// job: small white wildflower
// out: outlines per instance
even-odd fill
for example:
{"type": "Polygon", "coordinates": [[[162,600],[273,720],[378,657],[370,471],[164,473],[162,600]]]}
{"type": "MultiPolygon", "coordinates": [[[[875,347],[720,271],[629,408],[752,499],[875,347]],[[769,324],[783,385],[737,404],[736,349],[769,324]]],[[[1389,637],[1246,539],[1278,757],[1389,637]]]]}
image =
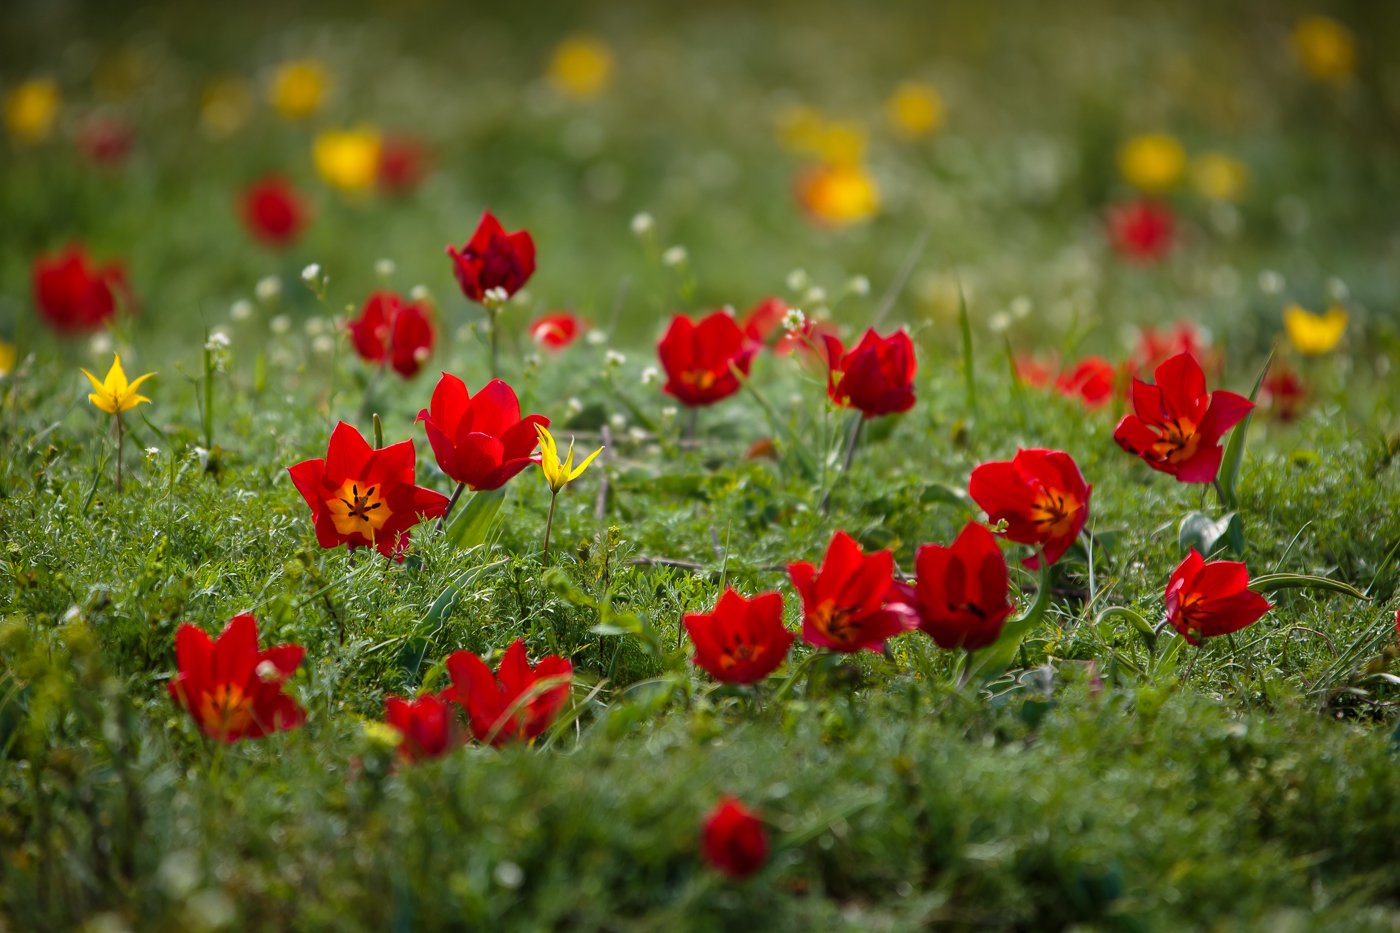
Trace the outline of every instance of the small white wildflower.
{"type": "Polygon", "coordinates": [[[497,864],[493,870],[493,877],[496,882],[503,887],[512,890],[519,888],[524,880],[524,873],[522,868],[517,864],[511,861],[504,861],[497,864]]]}
{"type": "Polygon", "coordinates": [[[809,281],[808,274],[804,269],[798,268],[789,272],[786,278],[786,283],[789,290],[793,292],[798,292],[806,288],[809,281]]]}
{"type": "Polygon", "coordinates": [[[508,300],[509,295],[503,287],[497,286],[485,290],[482,299],[482,303],[489,309],[495,310],[502,306],[508,300]]]}
{"type": "Polygon", "coordinates": [[[291,327],[291,320],[286,314],[274,316],[269,323],[269,327],[274,334],[283,335],[289,332],[291,327]]]}
{"type": "Polygon", "coordinates": [[[509,299],[511,303],[519,306],[528,305],[532,300],[532,294],[527,290],[522,288],[513,294],[509,299]]]}
{"type": "Polygon", "coordinates": [[[609,349],[605,355],[605,365],[611,368],[619,368],[625,364],[626,360],[626,356],[620,352],[609,349]]]}
{"type": "Polygon", "coordinates": [[[417,363],[421,364],[427,361],[431,355],[431,351],[426,347],[422,347],[420,346],[413,351],[413,358],[417,363]]]}
{"type": "Polygon", "coordinates": [[[825,302],[827,296],[825,290],[819,286],[812,286],[806,292],[804,298],[805,302],[814,305],[819,305],[825,302]]]}
{"type": "Polygon", "coordinates": [[[320,279],[322,270],[318,263],[311,263],[302,270],[301,276],[304,281],[310,283],[314,282],[320,279]]]}
{"type": "Polygon", "coordinates": [[[662,408],[660,413],[662,418],[667,421],[674,420],[678,415],[679,411],[676,406],[666,406],[662,408]]]}
{"type": "Polygon", "coordinates": [[[327,334],[323,334],[314,338],[312,342],[312,348],[314,352],[325,355],[331,353],[335,347],[335,341],[333,337],[327,334]]]}
{"type": "Polygon", "coordinates": [[[866,296],[870,293],[871,285],[869,279],[864,275],[856,275],[848,281],[847,288],[850,293],[859,296],[866,296]]]}
{"type": "Polygon", "coordinates": [[[1265,269],[1258,274],[1258,285],[1261,291],[1269,295],[1276,295],[1281,294],[1286,286],[1286,281],[1283,275],[1275,270],[1265,269]]]}
{"type": "Polygon", "coordinates": [[[304,325],[304,331],[309,336],[317,336],[323,333],[325,329],[325,320],[319,317],[312,317],[307,320],[304,325]]]}
{"type": "Polygon", "coordinates": [[[794,307],[787,310],[782,320],[782,325],[785,331],[791,334],[799,333],[805,329],[806,323],[806,316],[802,310],[794,307]]]}
{"type": "Polygon", "coordinates": [[[252,302],[246,299],[239,299],[232,304],[230,308],[229,315],[232,320],[238,322],[244,321],[248,319],[253,315],[254,309],[252,302]]]}
{"type": "Polygon", "coordinates": [[[1345,282],[1339,277],[1334,276],[1328,278],[1325,284],[1325,287],[1329,297],[1334,301],[1340,303],[1346,302],[1349,296],[1349,289],[1345,282]]]}
{"type": "Polygon", "coordinates": [[[396,269],[396,265],[395,261],[389,258],[381,258],[375,262],[374,267],[375,273],[380,277],[386,279],[392,277],[396,269]]]}
{"type": "Polygon", "coordinates": [[[634,426],[628,429],[628,435],[633,441],[640,442],[646,441],[649,437],[649,433],[642,427],[634,426]]]}
{"type": "Polygon", "coordinates": [[[145,453],[148,460],[155,460],[161,453],[160,448],[152,446],[145,449],[145,453]]]}
{"type": "Polygon", "coordinates": [[[585,339],[589,345],[596,346],[600,346],[606,342],[608,338],[607,334],[603,331],[599,330],[593,330],[586,335],[585,339]]]}
{"type": "Polygon", "coordinates": [[[209,450],[200,446],[195,446],[192,451],[192,459],[201,462],[205,461],[209,454],[209,450]]]}
{"type": "Polygon", "coordinates": [[[1033,309],[1033,302],[1028,296],[1022,295],[1018,295],[1010,302],[1010,313],[1018,320],[1024,319],[1030,315],[1033,309]]]}
{"type": "Polygon", "coordinates": [[[612,427],[620,431],[626,427],[627,421],[626,417],[621,413],[616,413],[610,416],[609,421],[612,427]]]}
{"type": "Polygon", "coordinates": [[[633,216],[630,223],[630,228],[632,233],[637,236],[644,236],[652,232],[654,228],[654,219],[650,213],[645,212],[641,212],[633,216]]]}
{"type": "Polygon", "coordinates": [[[270,275],[259,279],[254,288],[254,292],[257,299],[265,304],[269,304],[275,301],[280,297],[282,290],[282,284],[279,277],[270,275]]]}
{"type": "Polygon", "coordinates": [[[566,403],[566,409],[572,417],[582,413],[584,406],[580,399],[576,397],[570,397],[566,403]]]}
{"type": "Polygon", "coordinates": [[[641,371],[640,380],[643,385],[649,385],[653,384],[659,380],[660,374],[658,368],[654,366],[648,366],[641,371]]]}
{"type": "Polygon", "coordinates": [[[107,333],[103,332],[94,335],[90,340],[90,347],[93,353],[102,356],[112,352],[113,344],[112,337],[107,333]]]}
{"type": "Polygon", "coordinates": [[[688,256],[687,250],[682,246],[677,245],[669,248],[663,253],[661,259],[664,265],[674,268],[679,267],[686,263],[688,256]]]}
{"type": "Polygon", "coordinates": [[[419,284],[412,287],[409,292],[409,296],[411,300],[416,302],[425,300],[429,298],[431,293],[426,285],[419,284]]]}
{"type": "Polygon", "coordinates": [[[1004,333],[1009,329],[1012,323],[1012,316],[1008,313],[1003,311],[995,313],[989,318],[988,323],[989,328],[995,333],[1004,333]]]}
{"type": "Polygon", "coordinates": [[[539,368],[542,364],[542,357],[537,353],[530,353],[524,356],[523,361],[528,368],[539,368]]]}
{"type": "Polygon", "coordinates": [[[221,330],[214,330],[209,335],[206,341],[205,349],[214,352],[227,349],[231,345],[231,341],[227,333],[221,330]]]}
{"type": "Polygon", "coordinates": [[[275,663],[270,660],[264,659],[255,667],[255,672],[258,678],[265,683],[270,683],[279,682],[282,678],[282,673],[275,663]]]}

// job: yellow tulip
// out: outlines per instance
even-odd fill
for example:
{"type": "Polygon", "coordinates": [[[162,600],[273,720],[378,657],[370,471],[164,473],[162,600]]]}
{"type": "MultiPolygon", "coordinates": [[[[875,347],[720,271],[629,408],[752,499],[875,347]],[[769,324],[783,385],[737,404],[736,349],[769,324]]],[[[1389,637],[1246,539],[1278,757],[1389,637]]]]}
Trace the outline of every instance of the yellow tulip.
{"type": "Polygon", "coordinates": [[[1191,168],[1192,182],[1199,193],[1209,200],[1235,202],[1241,197],[1249,182],[1249,169],[1242,161],[1223,153],[1213,151],[1200,154],[1193,160],[1191,168]]]}
{"type": "Polygon", "coordinates": [[[313,59],[288,61],[280,66],[274,75],[269,92],[270,101],[279,114],[288,119],[297,120],[308,118],[320,110],[329,91],[330,81],[329,72],[321,62],[313,59]]]}
{"type": "Polygon", "coordinates": [[[100,381],[88,370],[82,369],[96,391],[89,394],[88,398],[94,406],[107,413],[114,414],[132,409],[142,403],[147,403],[151,400],[135,392],[144,381],[152,377],[155,373],[147,373],[129,383],[121,363],[119,355],[114,355],[114,361],[104,380],[100,381]]]}
{"type": "Polygon", "coordinates": [[[898,87],[886,103],[886,115],[897,134],[907,139],[915,139],[933,134],[942,127],[944,115],[944,107],[942,99],[935,88],[929,84],[916,82],[905,82],[898,87]]]}
{"type": "Polygon", "coordinates": [[[1301,18],[1296,24],[1291,37],[1294,53],[1305,71],[1313,78],[1340,84],[1348,82],[1355,71],[1356,61],[1354,36],[1348,28],[1339,22],[1326,16],[1314,15],[1301,18]]]}
{"type": "Polygon", "coordinates": [[[858,123],[828,120],[812,107],[797,106],[783,111],[778,120],[778,138],[784,146],[795,153],[810,156],[827,164],[856,165],[862,161],[867,147],[866,130],[858,123]]]}
{"type": "Polygon", "coordinates": [[[1313,314],[1296,304],[1288,304],[1283,313],[1285,328],[1290,341],[1299,352],[1310,355],[1324,354],[1332,350],[1340,343],[1348,324],[1348,314],[1341,306],[1332,305],[1324,315],[1313,314]]]}
{"type": "Polygon", "coordinates": [[[377,130],[363,128],[353,130],[321,132],[315,139],[313,145],[313,159],[317,171],[326,182],[345,191],[362,191],[372,186],[378,177],[381,137],[377,130]]]}
{"type": "Polygon", "coordinates": [[[23,142],[32,143],[43,141],[51,135],[61,102],[60,94],[56,82],[50,79],[33,79],[22,82],[6,95],[4,108],[5,122],[10,134],[23,142]]]}
{"type": "Polygon", "coordinates": [[[599,38],[588,35],[575,35],[564,39],[555,49],[548,68],[547,77],[551,85],[563,95],[581,100],[594,98],[607,89],[611,82],[615,66],[614,57],[608,45],[599,38]]]}
{"type": "Polygon", "coordinates": [[[0,339],[0,378],[6,377],[13,369],[17,360],[17,348],[12,344],[0,339]]]}
{"type": "Polygon", "coordinates": [[[536,424],[536,430],[539,438],[542,472],[552,492],[556,493],[583,473],[604,448],[600,447],[582,461],[577,467],[573,466],[573,443],[572,439],[566,456],[561,463],[557,445],[552,435],[546,427],[536,424]]]}
{"type": "Polygon", "coordinates": [[[869,220],[879,209],[879,190],[874,180],[864,168],[858,165],[826,164],[809,169],[799,177],[797,191],[799,201],[812,217],[822,224],[835,227],[842,227],[869,220]]]}
{"type": "Polygon", "coordinates": [[[1169,134],[1161,133],[1149,133],[1132,137],[1121,146],[1118,153],[1118,165],[1123,178],[1131,185],[1141,191],[1152,194],[1165,192],[1176,185],[1180,180],[1186,168],[1186,152],[1178,140],[1169,134]]]}

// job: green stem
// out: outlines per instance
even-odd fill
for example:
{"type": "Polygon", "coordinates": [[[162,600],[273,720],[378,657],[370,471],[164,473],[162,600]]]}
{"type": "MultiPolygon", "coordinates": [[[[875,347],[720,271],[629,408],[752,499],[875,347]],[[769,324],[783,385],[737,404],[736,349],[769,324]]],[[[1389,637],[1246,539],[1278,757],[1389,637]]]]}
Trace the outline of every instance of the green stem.
{"type": "Polygon", "coordinates": [[[491,308],[488,313],[490,332],[490,372],[492,379],[499,378],[499,308],[491,308]]]}
{"type": "Polygon", "coordinates": [[[843,463],[842,473],[849,473],[852,466],[864,423],[866,419],[863,415],[857,413],[853,427],[849,431],[846,451],[843,463]]]}
{"type": "Polygon", "coordinates": [[[372,415],[372,421],[374,437],[374,445],[377,450],[383,448],[382,427],[382,423],[379,415],[377,412],[372,415]]]}
{"type": "Polygon", "coordinates": [[[466,488],[466,484],[459,482],[454,492],[450,498],[446,508],[440,519],[438,530],[440,534],[445,531],[448,518],[456,504],[462,495],[466,488]]]}
{"type": "Polygon", "coordinates": [[[552,491],[551,502],[547,518],[543,549],[542,566],[549,567],[549,549],[553,518],[557,501],[557,491],[552,491]]]}
{"type": "Polygon", "coordinates": [[[115,415],[117,427],[118,441],[117,466],[117,491],[121,494],[123,487],[123,476],[122,467],[124,444],[124,431],[123,420],[119,410],[115,415]]]}

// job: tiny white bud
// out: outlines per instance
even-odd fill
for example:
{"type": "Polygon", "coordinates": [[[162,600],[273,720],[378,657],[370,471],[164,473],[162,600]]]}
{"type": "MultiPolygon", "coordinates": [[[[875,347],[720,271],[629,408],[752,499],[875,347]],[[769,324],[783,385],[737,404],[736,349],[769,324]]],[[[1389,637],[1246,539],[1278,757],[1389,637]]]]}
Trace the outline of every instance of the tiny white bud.
{"type": "Polygon", "coordinates": [[[666,266],[676,268],[686,263],[688,256],[687,250],[682,246],[677,245],[669,248],[662,254],[661,260],[666,266]]]}
{"type": "Polygon", "coordinates": [[[1033,309],[1033,305],[1031,300],[1028,296],[1020,295],[1011,300],[1010,309],[1012,315],[1018,320],[1023,319],[1030,315],[1033,309]]]}
{"type": "Polygon", "coordinates": [[[273,683],[282,680],[282,673],[278,667],[270,660],[265,659],[258,663],[255,669],[255,672],[258,678],[265,683],[273,683]]]}
{"type": "Polygon", "coordinates": [[[530,353],[525,355],[523,360],[526,366],[530,368],[539,368],[542,364],[542,357],[537,353],[530,353]]]}
{"type": "Polygon", "coordinates": [[[634,235],[641,236],[649,234],[654,228],[654,219],[651,214],[645,212],[641,212],[633,216],[630,225],[631,231],[634,235]]]}
{"type": "Polygon", "coordinates": [[[612,350],[608,350],[605,355],[605,364],[610,367],[617,368],[625,364],[626,360],[626,356],[618,351],[612,350]]]}
{"type": "Polygon", "coordinates": [[[1285,276],[1275,270],[1265,269],[1258,274],[1258,285],[1261,291],[1266,294],[1273,295],[1281,294],[1286,286],[1285,276]]]}
{"type": "Polygon", "coordinates": [[[153,446],[145,449],[145,453],[148,459],[149,460],[153,460],[159,456],[161,452],[159,448],[153,446]]]}
{"type": "Polygon", "coordinates": [[[282,291],[282,286],[280,278],[276,276],[264,276],[255,284],[254,293],[258,300],[266,304],[276,301],[282,291]]]}
{"type": "Polygon", "coordinates": [[[806,316],[802,310],[794,307],[788,309],[782,320],[782,325],[786,332],[793,334],[798,333],[804,330],[806,325],[806,316]]]}
{"type": "Polygon", "coordinates": [[[318,317],[308,318],[304,325],[304,331],[309,336],[317,336],[323,333],[325,328],[325,321],[318,317]]]}
{"type": "Polygon", "coordinates": [[[498,306],[505,303],[508,299],[509,295],[503,287],[497,286],[485,290],[483,297],[483,302],[488,306],[498,306]]]}
{"type": "Polygon", "coordinates": [[[314,352],[325,355],[329,354],[335,349],[335,341],[333,337],[327,334],[323,334],[314,338],[312,342],[312,347],[314,352]]]}
{"type": "Polygon", "coordinates": [[[417,347],[413,353],[413,358],[417,363],[421,364],[427,361],[431,355],[431,351],[426,347],[417,347]]]}
{"type": "Polygon", "coordinates": [[[859,296],[865,296],[869,294],[871,286],[868,277],[861,275],[856,275],[849,280],[847,287],[850,293],[859,296]]]}
{"type": "Polygon", "coordinates": [[[268,325],[274,334],[282,335],[288,333],[291,327],[291,320],[287,315],[283,314],[272,318],[268,325]]]}
{"type": "Polygon", "coordinates": [[[607,334],[600,330],[593,330],[586,335],[585,339],[589,345],[595,346],[599,346],[603,344],[607,341],[607,334]]]}
{"type": "Polygon", "coordinates": [[[302,270],[301,276],[303,280],[309,283],[316,282],[321,276],[321,266],[317,263],[311,263],[302,270]]]}
{"type": "Polygon", "coordinates": [[[621,413],[616,413],[610,416],[609,421],[612,427],[621,430],[625,428],[627,423],[626,417],[621,413]]]}
{"type": "Polygon", "coordinates": [[[804,299],[806,303],[817,305],[824,303],[826,299],[826,291],[822,288],[818,286],[812,286],[806,291],[804,299]]]}
{"type": "Polygon", "coordinates": [[[232,320],[240,322],[248,319],[252,316],[254,309],[252,302],[246,299],[239,299],[232,304],[230,308],[229,315],[232,320]]]}
{"type": "Polygon", "coordinates": [[[642,385],[649,385],[653,384],[659,380],[660,374],[658,368],[654,366],[648,366],[641,371],[640,378],[642,385]]]}
{"type": "Polygon", "coordinates": [[[988,323],[989,328],[995,333],[1004,333],[1009,329],[1012,323],[1012,317],[1009,313],[1002,311],[994,314],[989,318],[988,323]]]}
{"type": "Polygon", "coordinates": [[[375,262],[374,268],[375,272],[379,277],[387,279],[393,275],[396,269],[396,263],[391,258],[381,258],[375,262]]]}
{"type": "Polygon", "coordinates": [[[1326,289],[1329,296],[1333,301],[1341,303],[1346,301],[1349,296],[1349,289],[1345,282],[1339,277],[1334,276],[1328,278],[1325,284],[1326,289]]]}
{"type": "Polygon", "coordinates": [[[419,284],[412,287],[409,292],[409,296],[411,300],[416,302],[425,300],[429,298],[431,293],[426,285],[419,284]]]}
{"type": "Polygon", "coordinates": [[[805,270],[799,268],[789,272],[786,278],[786,283],[789,290],[793,292],[799,292],[807,286],[809,280],[808,275],[805,270]]]}
{"type": "Polygon", "coordinates": [[[102,332],[94,335],[90,341],[90,347],[93,352],[98,355],[105,355],[111,352],[113,347],[113,341],[109,333],[102,332]]]}
{"type": "Polygon", "coordinates": [[[647,440],[649,436],[647,431],[642,427],[634,426],[628,429],[628,436],[633,440],[637,442],[642,442],[647,440]]]}
{"type": "Polygon", "coordinates": [[[662,408],[660,413],[663,419],[668,421],[673,420],[677,417],[679,412],[677,407],[673,406],[666,406],[662,408]]]}
{"type": "Polygon", "coordinates": [[[577,415],[583,411],[584,406],[580,399],[576,397],[570,397],[566,403],[566,408],[571,416],[577,415]]]}

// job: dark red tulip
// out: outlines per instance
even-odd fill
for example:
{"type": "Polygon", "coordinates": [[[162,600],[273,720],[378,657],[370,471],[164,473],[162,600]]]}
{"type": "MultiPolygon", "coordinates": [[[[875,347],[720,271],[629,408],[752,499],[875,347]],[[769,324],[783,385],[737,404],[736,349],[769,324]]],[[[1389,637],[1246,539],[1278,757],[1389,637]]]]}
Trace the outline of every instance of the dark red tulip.
{"type": "Polygon", "coordinates": [[[252,184],[242,195],[241,213],[246,228],[255,239],[269,247],[282,248],[294,242],[304,230],[308,215],[303,199],[285,179],[277,175],[269,175],[252,184]]]}
{"type": "Polygon", "coordinates": [[[451,698],[468,712],[472,731],[477,740],[497,746],[513,740],[532,741],[552,724],[568,700],[572,670],[570,661],[558,655],[545,656],[531,669],[523,640],[517,639],[507,649],[495,675],[480,657],[468,651],[457,651],[447,659],[446,666],[453,683],[451,698]]]}
{"type": "Polygon", "coordinates": [[[464,295],[470,300],[482,303],[488,290],[501,289],[507,298],[520,290],[532,275],[536,266],[535,245],[529,231],[506,232],[494,215],[485,211],[472,237],[460,250],[449,245],[446,251],[453,261],[455,275],[464,295]]]}
{"type": "Polygon", "coordinates": [[[1086,407],[1094,408],[1102,407],[1112,399],[1117,381],[1117,368],[1103,357],[1093,356],[1083,360],[1074,369],[1062,373],[1055,381],[1056,390],[1067,397],[1079,399],[1086,407]]]}
{"type": "Polygon", "coordinates": [[[795,636],[782,625],[783,602],[781,594],[769,591],[748,599],[728,587],[720,597],[711,613],[685,614],[683,623],[695,647],[694,663],[720,682],[746,684],[761,680],[782,664],[795,636]]]}
{"type": "Polygon", "coordinates": [[[119,165],[129,156],[134,144],[134,133],[129,124],[113,116],[95,116],[84,124],[78,135],[79,148],[88,159],[99,166],[112,167],[119,165]]]}
{"type": "Polygon", "coordinates": [[[1268,410],[1273,417],[1284,422],[1291,422],[1297,417],[1301,410],[1308,392],[1298,374],[1286,366],[1276,366],[1263,381],[1260,388],[1261,405],[1268,410]]]}
{"type": "Polygon", "coordinates": [[[1208,483],[1216,480],[1222,457],[1221,437],[1253,409],[1253,403],[1238,394],[1224,390],[1208,391],[1204,372],[1195,357],[1183,352],[1163,363],[1155,369],[1156,385],[1134,378],[1132,392],[1134,412],[1124,417],[1115,430],[1114,439],[1124,450],[1137,456],[1154,469],[1174,476],[1183,483],[1208,483]]]}
{"type": "Polygon", "coordinates": [[[803,600],[804,614],[803,637],[810,645],[840,652],[852,652],[864,649],[879,652],[887,639],[908,629],[912,621],[905,606],[905,594],[897,589],[893,579],[894,561],[892,553],[886,549],[866,556],[855,540],[844,531],[837,531],[831,541],[819,572],[811,563],[797,562],[787,565],[791,580],[803,600]]]}
{"type": "Polygon", "coordinates": [[[532,340],[538,346],[553,350],[561,349],[572,343],[585,329],[583,322],[572,312],[556,312],[541,316],[530,324],[528,329],[532,340]]]}
{"type": "Polygon", "coordinates": [[[1248,589],[1249,579],[1245,563],[1226,561],[1206,562],[1194,547],[1172,574],[1165,592],[1166,619],[1190,644],[1197,645],[1204,639],[1238,631],[1254,623],[1273,607],[1264,597],[1248,589]]]}
{"type": "Polygon", "coordinates": [[[426,303],[420,302],[406,302],[393,292],[377,291],[371,295],[362,309],[359,317],[348,322],[347,326],[356,352],[363,360],[381,365],[388,364],[405,379],[416,375],[431,355],[435,340],[435,333],[426,303]]]}
{"type": "Polygon", "coordinates": [[[42,256],[35,260],[32,267],[33,294],[41,317],[52,328],[63,335],[96,330],[117,311],[119,295],[129,306],[130,298],[123,268],[117,263],[99,266],[92,262],[82,246],[74,245],[57,254],[42,256]]]}
{"type": "Polygon", "coordinates": [[[1041,449],[1021,449],[1012,460],[983,463],[972,471],[969,486],[970,496],[987,514],[992,525],[1005,521],[1006,527],[1002,534],[1010,540],[1040,548],[1040,553],[1023,560],[1023,566],[1038,570],[1042,554],[1047,564],[1054,565],[1073,543],[1087,520],[1092,487],[1086,484],[1074,460],[1066,452],[1041,449]]]}
{"type": "Polygon", "coordinates": [[[748,338],[731,316],[723,311],[716,311],[696,322],[684,315],[676,315],[658,345],[659,358],[668,378],[663,390],[691,407],[710,405],[737,392],[741,385],[730,364],[746,376],[759,345],[748,338]]]}
{"type": "Polygon", "coordinates": [[[970,521],[948,547],[934,544],[921,547],[916,554],[916,591],[920,626],[941,648],[974,651],[995,643],[1011,610],[1007,564],[995,537],[984,525],[970,521]]]}
{"type": "Polygon", "coordinates": [[[285,645],[259,650],[256,622],[252,614],[235,615],[215,641],[194,625],[183,623],[176,633],[177,675],[166,683],[171,697],[188,711],[203,734],[226,744],[297,728],[306,720],[305,710],[282,689],[304,658],[304,649],[297,645],[285,645]]]}
{"type": "Polygon", "coordinates": [[[415,454],[412,440],[374,450],[354,427],[341,421],[332,432],[326,457],[304,461],[289,468],[293,483],[311,508],[318,542],[322,548],[372,546],[386,556],[401,558],[409,542],[409,529],[423,520],[441,516],[446,510],[448,498],[436,492],[415,485],[415,454]]]}
{"type": "Polygon", "coordinates": [[[382,141],[379,149],[378,184],[383,191],[393,195],[406,195],[415,190],[429,171],[430,158],[427,151],[419,140],[406,137],[389,137],[382,141]]]}
{"type": "Polygon", "coordinates": [[[406,761],[419,761],[443,756],[462,743],[457,726],[457,713],[447,693],[439,695],[426,694],[414,700],[391,696],[385,699],[385,721],[402,735],[397,751],[406,761]]]}
{"type": "Polygon", "coordinates": [[[702,853],[710,865],[722,873],[734,878],[745,878],[757,872],[767,861],[769,846],[767,831],[757,815],[732,796],[724,796],[707,816],[702,827],[702,853]]]}
{"type": "Polygon", "coordinates": [[[1156,262],[1165,256],[1172,244],[1175,222],[1172,212],[1165,204],[1149,201],[1136,201],[1109,208],[1108,219],[1110,242],[1119,255],[1130,261],[1144,264],[1156,262]]]}
{"type": "Polygon", "coordinates": [[[452,479],[476,491],[496,489],[539,459],[533,453],[539,440],[534,425],[549,426],[550,419],[536,413],[522,418],[517,397],[509,385],[498,379],[488,382],[475,396],[471,396],[462,379],[444,372],[433,393],[429,408],[420,410],[418,420],[423,422],[438,466],[452,479]]]}
{"type": "Polygon", "coordinates": [[[830,335],[824,337],[829,367],[828,378],[828,395],[836,404],[857,409],[867,418],[907,411],[916,403],[913,382],[916,370],[916,359],[912,341],[902,329],[882,339],[873,328],[867,331],[858,345],[846,352],[840,340],[830,335]]]}

